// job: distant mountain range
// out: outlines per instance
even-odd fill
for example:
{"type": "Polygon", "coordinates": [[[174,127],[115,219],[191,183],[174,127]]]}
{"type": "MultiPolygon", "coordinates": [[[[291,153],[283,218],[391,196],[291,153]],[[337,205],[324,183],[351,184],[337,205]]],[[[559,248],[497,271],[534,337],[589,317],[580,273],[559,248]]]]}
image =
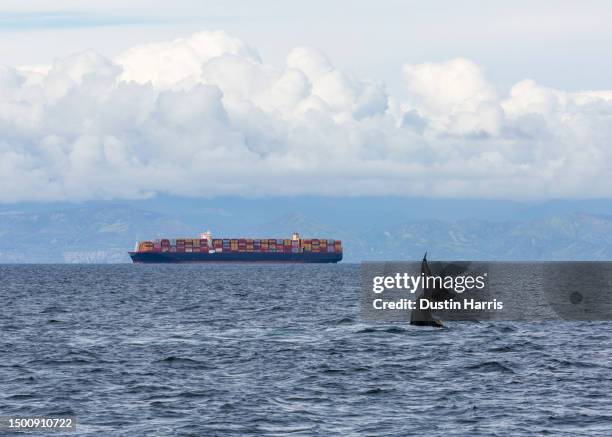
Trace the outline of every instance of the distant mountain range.
{"type": "Polygon", "coordinates": [[[53,211],[31,212],[12,211],[0,212],[0,262],[23,263],[37,262],[46,263],[79,262],[125,262],[129,261],[126,251],[134,246],[135,241],[157,235],[159,229],[174,235],[194,232],[187,225],[161,214],[127,207],[116,206],[107,208],[97,207],[82,207],[53,211]]]}
{"type": "Polygon", "coordinates": [[[495,211],[488,212],[486,201],[474,203],[472,216],[469,209],[444,215],[444,204],[416,199],[395,203],[385,199],[359,202],[354,199],[308,199],[284,202],[267,199],[238,200],[167,199],[155,201],[119,202],[92,202],[79,205],[62,204],[50,205],[5,205],[0,208],[0,263],[111,263],[130,262],[127,253],[137,240],[165,237],[195,236],[208,228],[217,236],[282,237],[297,231],[303,235],[342,239],[347,263],[365,260],[418,260],[427,249],[433,259],[500,260],[612,260],[612,211],[608,201],[600,201],[586,213],[558,201],[553,208],[504,202],[495,204],[495,211]],[[498,217],[501,210],[508,218],[498,217]]]}

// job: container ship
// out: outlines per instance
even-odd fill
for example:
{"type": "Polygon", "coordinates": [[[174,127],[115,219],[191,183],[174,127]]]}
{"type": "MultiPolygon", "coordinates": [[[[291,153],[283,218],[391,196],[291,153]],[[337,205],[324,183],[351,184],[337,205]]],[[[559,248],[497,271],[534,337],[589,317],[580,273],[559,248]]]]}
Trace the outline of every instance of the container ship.
{"type": "Polygon", "coordinates": [[[328,239],[301,239],[298,233],[294,233],[291,239],[285,239],[213,238],[210,232],[200,234],[200,238],[164,239],[137,242],[134,251],[128,253],[134,263],[195,263],[220,262],[317,263],[336,263],[341,261],[343,255],[342,244],[340,240],[328,239]]]}

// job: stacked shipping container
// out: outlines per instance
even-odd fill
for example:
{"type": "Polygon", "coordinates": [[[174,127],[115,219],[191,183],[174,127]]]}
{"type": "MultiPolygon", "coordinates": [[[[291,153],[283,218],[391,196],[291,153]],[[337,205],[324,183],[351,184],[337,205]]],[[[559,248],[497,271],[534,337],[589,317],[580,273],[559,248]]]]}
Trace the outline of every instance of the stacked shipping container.
{"type": "Polygon", "coordinates": [[[185,253],[234,252],[253,252],[298,253],[309,252],[318,253],[322,252],[333,253],[342,253],[341,241],[330,239],[301,239],[297,240],[287,239],[244,239],[214,239],[210,241],[206,239],[158,239],[151,241],[142,241],[138,243],[138,252],[174,252],[185,253]]]}

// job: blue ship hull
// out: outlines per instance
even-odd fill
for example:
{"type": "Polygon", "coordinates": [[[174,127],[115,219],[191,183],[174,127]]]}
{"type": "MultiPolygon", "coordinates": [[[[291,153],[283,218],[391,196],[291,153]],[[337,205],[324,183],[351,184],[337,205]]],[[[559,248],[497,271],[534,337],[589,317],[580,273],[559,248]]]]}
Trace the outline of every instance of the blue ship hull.
{"type": "Polygon", "coordinates": [[[342,253],[330,252],[313,252],[291,253],[269,252],[219,252],[215,253],[183,252],[128,252],[134,264],[135,263],[204,263],[211,262],[226,263],[224,262],[235,263],[239,262],[248,263],[336,263],[342,260],[342,253]]]}

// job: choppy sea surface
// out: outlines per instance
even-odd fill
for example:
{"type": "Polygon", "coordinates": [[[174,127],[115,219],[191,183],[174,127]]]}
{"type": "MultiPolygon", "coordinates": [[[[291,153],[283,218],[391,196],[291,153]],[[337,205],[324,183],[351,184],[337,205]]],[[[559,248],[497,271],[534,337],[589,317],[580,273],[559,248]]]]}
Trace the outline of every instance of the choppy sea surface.
{"type": "Polygon", "coordinates": [[[612,435],[612,324],[602,322],[450,323],[443,329],[412,327],[405,324],[373,324],[360,321],[359,265],[125,265],[103,266],[71,265],[0,265],[0,415],[76,415],[78,435],[356,435],[612,435]]]}

